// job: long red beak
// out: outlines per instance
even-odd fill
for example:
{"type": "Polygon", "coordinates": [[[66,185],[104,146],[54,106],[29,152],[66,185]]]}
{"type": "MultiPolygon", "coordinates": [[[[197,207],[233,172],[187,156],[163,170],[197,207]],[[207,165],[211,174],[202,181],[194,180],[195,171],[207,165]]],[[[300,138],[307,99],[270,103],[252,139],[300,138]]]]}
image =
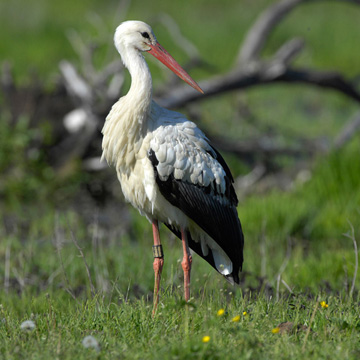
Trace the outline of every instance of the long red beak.
{"type": "Polygon", "coordinates": [[[155,45],[148,45],[152,48],[148,52],[159,60],[178,76],[187,83],[199,92],[204,93],[202,89],[199,86],[191,77],[176,61],[157,41],[155,45]]]}

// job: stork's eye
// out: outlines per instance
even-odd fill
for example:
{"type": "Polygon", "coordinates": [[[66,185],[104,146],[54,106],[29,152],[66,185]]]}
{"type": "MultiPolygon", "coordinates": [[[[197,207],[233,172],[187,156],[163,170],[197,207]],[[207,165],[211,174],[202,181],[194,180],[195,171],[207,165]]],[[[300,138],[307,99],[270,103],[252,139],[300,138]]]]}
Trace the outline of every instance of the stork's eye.
{"type": "Polygon", "coordinates": [[[149,39],[150,37],[148,32],[142,32],[141,34],[144,38],[149,39]]]}

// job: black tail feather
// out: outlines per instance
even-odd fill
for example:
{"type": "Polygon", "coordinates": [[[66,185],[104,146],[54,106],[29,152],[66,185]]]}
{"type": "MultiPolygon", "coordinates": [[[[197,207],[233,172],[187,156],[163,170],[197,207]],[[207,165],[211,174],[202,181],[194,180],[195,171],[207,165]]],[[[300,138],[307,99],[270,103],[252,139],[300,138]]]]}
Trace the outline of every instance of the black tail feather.
{"type": "MultiPolygon", "coordinates": [[[[206,261],[217,271],[218,271],[215,265],[215,263],[211,249],[209,249],[209,251],[208,255],[204,256],[202,251],[201,244],[200,242],[197,242],[192,239],[191,234],[188,230],[187,233],[188,243],[191,250],[192,250],[206,261]]],[[[229,275],[224,275],[227,281],[228,281],[233,284],[233,283],[240,284],[239,274],[240,268],[234,269],[233,267],[233,272],[229,275]]],[[[181,241],[181,232],[177,229],[170,225],[165,223],[165,224],[181,241]]]]}

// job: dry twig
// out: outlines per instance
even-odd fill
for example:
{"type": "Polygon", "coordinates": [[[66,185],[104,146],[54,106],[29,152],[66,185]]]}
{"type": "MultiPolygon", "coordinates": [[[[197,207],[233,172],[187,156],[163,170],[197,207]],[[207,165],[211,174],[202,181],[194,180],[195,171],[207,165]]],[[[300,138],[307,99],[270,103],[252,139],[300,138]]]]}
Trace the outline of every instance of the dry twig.
{"type": "Polygon", "coordinates": [[[347,237],[353,241],[354,250],[355,256],[355,266],[354,273],[353,277],[352,284],[349,294],[350,299],[352,298],[355,287],[355,285],[358,269],[358,253],[357,242],[355,236],[354,228],[350,221],[348,221],[351,231],[350,235],[349,233],[342,234],[346,237],[347,237]]]}
{"type": "Polygon", "coordinates": [[[54,243],[57,253],[59,257],[61,267],[63,276],[64,278],[65,284],[64,288],[66,292],[68,292],[71,297],[76,301],[77,301],[77,299],[74,293],[71,288],[69,280],[66,273],[64,264],[61,252],[62,244],[62,242],[60,234],[59,221],[58,216],[56,216],[55,223],[55,236],[54,243]]]}
{"type": "Polygon", "coordinates": [[[70,228],[71,237],[72,241],[78,250],[80,254],[80,255],[83,260],[88,278],[90,286],[92,297],[96,297],[95,296],[96,291],[94,286],[93,283],[90,270],[85,258],[84,254],[81,248],[78,244],[76,240],[75,236],[72,230],[70,228]]]}

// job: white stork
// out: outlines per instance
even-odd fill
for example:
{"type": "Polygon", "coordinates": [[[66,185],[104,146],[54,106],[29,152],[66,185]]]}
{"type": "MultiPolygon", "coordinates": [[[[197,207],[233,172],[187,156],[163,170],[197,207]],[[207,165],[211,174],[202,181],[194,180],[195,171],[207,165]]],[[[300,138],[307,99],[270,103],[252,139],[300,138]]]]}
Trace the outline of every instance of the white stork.
{"type": "Polygon", "coordinates": [[[152,78],[142,52],[147,52],[156,57],[182,79],[198,91],[204,92],[158,42],[150,26],[141,21],[126,21],[117,27],[114,38],[115,46],[120,54],[125,67],[129,70],[132,80],[129,92],[113,105],[103,128],[102,157],[115,166],[125,199],[152,223],[154,242],[153,246],[155,279],[154,292],[154,312],[157,306],[160,280],[163,263],[163,253],[160,241],[158,222],[162,222],[182,241],[185,301],[190,298],[190,276],[192,257],[189,248],[203,258],[231,283],[239,283],[239,274],[243,261],[243,235],[236,208],[238,201],[232,184],[233,178],[227,164],[196,124],[186,119],[184,115],[161,107],[152,100],[152,78]]]}

